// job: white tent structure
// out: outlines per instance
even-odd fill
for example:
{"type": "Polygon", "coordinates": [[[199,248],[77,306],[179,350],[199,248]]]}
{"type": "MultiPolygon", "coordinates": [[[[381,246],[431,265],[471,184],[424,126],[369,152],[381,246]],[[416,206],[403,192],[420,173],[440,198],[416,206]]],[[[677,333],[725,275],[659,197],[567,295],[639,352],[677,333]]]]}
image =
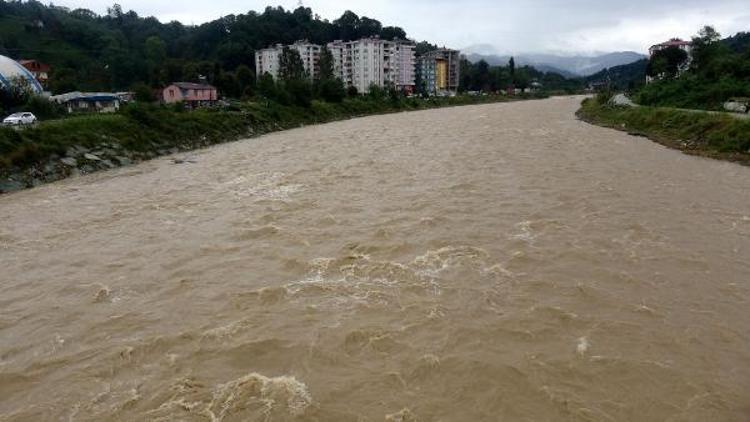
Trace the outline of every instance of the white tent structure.
{"type": "Polygon", "coordinates": [[[42,86],[28,70],[16,61],[5,56],[0,55],[0,88],[5,89],[10,87],[19,81],[24,81],[30,90],[35,94],[42,94],[43,90],[42,86]]]}

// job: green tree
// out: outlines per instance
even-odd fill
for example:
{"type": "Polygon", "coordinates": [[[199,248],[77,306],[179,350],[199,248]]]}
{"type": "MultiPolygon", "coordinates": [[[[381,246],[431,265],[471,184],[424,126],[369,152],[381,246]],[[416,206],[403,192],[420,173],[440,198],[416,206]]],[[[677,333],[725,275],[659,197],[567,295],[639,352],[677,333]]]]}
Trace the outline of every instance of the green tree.
{"type": "Polygon", "coordinates": [[[279,59],[279,76],[280,80],[287,82],[301,80],[305,78],[305,71],[303,63],[298,51],[285,46],[279,59]]]}
{"type": "Polygon", "coordinates": [[[324,46],[321,51],[320,55],[319,64],[319,79],[324,80],[333,79],[334,75],[334,59],[332,54],[328,48],[324,46]]]}
{"type": "Polygon", "coordinates": [[[516,66],[514,57],[511,56],[508,65],[510,77],[511,84],[515,84],[516,82],[516,66]]]}
{"type": "Polygon", "coordinates": [[[138,82],[131,87],[131,90],[134,94],[134,98],[137,102],[141,102],[148,103],[156,101],[156,98],[153,91],[151,87],[146,84],[142,82],[138,82]]]}
{"type": "Polygon", "coordinates": [[[257,89],[258,93],[262,96],[268,99],[275,99],[277,93],[276,89],[276,85],[272,76],[268,73],[264,73],[260,78],[258,82],[257,89]]]}
{"type": "Polygon", "coordinates": [[[677,76],[681,67],[685,64],[688,59],[688,54],[683,50],[677,47],[671,47],[655,52],[651,58],[647,67],[646,71],[649,76],[656,77],[663,76],[671,78],[677,76]]]}
{"type": "Polygon", "coordinates": [[[164,76],[162,73],[164,63],[167,57],[166,45],[164,41],[157,36],[152,36],[146,39],[144,46],[145,53],[147,60],[148,71],[150,80],[152,86],[158,86],[163,83],[164,76]]]}
{"type": "Polygon", "coordinates": [[[253,91],[255,77],[252,70],[248,66],[243,64],[238,67],[235,72],[237,82],[242,96],[251,96],[253,91]]]}

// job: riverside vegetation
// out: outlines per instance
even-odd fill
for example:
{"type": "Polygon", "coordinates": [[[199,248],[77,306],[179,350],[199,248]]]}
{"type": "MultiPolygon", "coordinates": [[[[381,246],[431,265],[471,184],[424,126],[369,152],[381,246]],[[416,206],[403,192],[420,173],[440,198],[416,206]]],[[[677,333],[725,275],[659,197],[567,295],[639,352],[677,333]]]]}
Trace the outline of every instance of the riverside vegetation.
{"type": "MultiPolygon", "coordinates": [[[[84,115],[46,121],[25,129],[0,128],[0,192],[22,189],[65,178],[69,176],[122,166],[156,157],[290,128],[373,114],[504,101],[510,101],[513,97],[497,96],[464,96],[437,98],[408,98],[381,90],[374,90],[368,95],[343,98],[339,103],[312,99],[308,105],[285,104],[273,99],[258,99],[254,101],[236,102],[222,108],[188,111],[180,107],[138,103],[130,104],[119,113],[106,115],[84,115]]],[[[515,98],[532,98],[530,95],[515,98]]]]}
{"type": "MultiPolygon", "coordinates": [[[[658,52],[646,63],[641,63],[632,68],[645,68],[646,73],[655,78],[654,82],[636,89],[631,89],[630,93],[640,107],[619,107],[612,104],[611,99],[613,92],[606,90],[595,97],[584,101],[578,113],[579,117],[588,122],[627,131],[636,135],[646,136],[662,144],[692,154],[735,161],[750,164],[750,119],[741,119],[726,113],[710,113],[699,110],[720,111],[723,103],[733,97],[750,97],[750,33],[743,33],[724,39],[710,26],[705,26],[692,40],[692,49],[689,62],[687,53],[675,47],[671,47],[658,52]],[[680,110],[674,108],[688,108],[696,111],[680,110]]],[[[609,86],[614,89],[622,88],[615,83],[609,86]]],[[[627,77],[628,72],[621,73],[627,77]]]]}
{"type": "Polygon", "coordinates": [[[577,114],[583,120],[591,123],[622,130],[634,135],[647,137],[663,145],[680,150],[689,154],[704,156],[738,162],[746,165],[750,165],[750,119],[741,119],[722,113],[695,112],[659,107],[620,107],[612,105],[609,101],[611,94],[604,93],[585,100],[577,114]]]}

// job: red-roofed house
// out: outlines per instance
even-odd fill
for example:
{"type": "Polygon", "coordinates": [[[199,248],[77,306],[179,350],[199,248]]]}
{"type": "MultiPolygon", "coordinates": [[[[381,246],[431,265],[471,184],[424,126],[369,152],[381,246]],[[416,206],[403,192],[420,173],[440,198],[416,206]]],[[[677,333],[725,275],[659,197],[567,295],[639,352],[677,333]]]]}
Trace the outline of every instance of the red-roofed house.
{"type": "MultiPolygon", "coordinates": [[[[673,38],[668,41],[654,45],[649,48],[650,57],[653,57],[658,52],[670,48],[679,48],[687,53],[687,60],[680,66],[678,74],[681,74],[689,68],[692,62],[692,57],[691,53],[692,47],[692,43],[678,38],[673,38]]],[[[646,78],[646,82],[650,83],[656,80],[663,78],[663,75],[654,77],[647,75],[646,78]]]]}
{"type": "Polygon", "coordinates": [[[39,81],[42,86],[46,87],[47,82],[49,78],[49,75],[51,68],[50,66],[37,60],[32,59],[30,60],[19,60],[19,63],[29,71],[39,81]]]}
{"type": "Polygon", "coordinates": [[[673,38],[666,42],[654,45],[649,49],[650,56],[652,56],[657,52],[671,47],[675,47],[679,48],[689,54],[691,53],[691,42],[687,41],[677,38],[673,38]]]}
{"type": "Polygon", "coordinates": [[[192,108],[214,105],[218,100],[218,96],[217,89],[211,85],[186,82],[175,82],[162,90],[161,97],[162,102],[169,104],[181,102],[192,108]]]}

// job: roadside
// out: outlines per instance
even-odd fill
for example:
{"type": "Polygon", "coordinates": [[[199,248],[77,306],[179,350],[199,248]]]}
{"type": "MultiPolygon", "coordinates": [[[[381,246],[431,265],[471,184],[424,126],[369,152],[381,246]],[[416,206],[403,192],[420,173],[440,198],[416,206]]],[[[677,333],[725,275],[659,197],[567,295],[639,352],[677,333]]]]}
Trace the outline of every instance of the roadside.
{"type": "Polygon", "coordinates": [[[120,167],[166,155],[257,136],[276,131],[314,124],[370,115],[444,107],[514,101],[542,97],[538,96],[513,97],[493,95],[489,96],[467,96],[422,98],[390,98],[376,99],[365,97],[347,99],[340,103],[314,101],[310,107],[286,106],[271,101],[237,103],[223,110],[209,109],[189,112],[172,107],[138,104],[132,104],[119,113],[103,115],[85,115],[43,122],[20,130],[0,127],[0,193],[24,189],[74,176],[120,167]]]}
{"type": "MultiPolygon", "coordinates": [[[[743,113],[724,111],[679,108],[673,107],[659,107],[660,109],[692,113],[702,113],[714,115],[725,116],[741,119],[750,119],[750,113],[743,113]]],[[[607,102],[612,105],[624,107],[648,107],[636,103],[629,98],[624,94],[616,94],[607,102]]]]}
{"type": "Polygon", "coordinates": [[[750,120],[729,113],[640,106],[632,107],[610,105],[606,97],[598,97],[585,99],[577,113],[580,119],[589,123],[624,131],[636,136],[646,137],[665,146],[683,151],[684,153],[735,162],[745,165],[750,165],[750,120]]]}

